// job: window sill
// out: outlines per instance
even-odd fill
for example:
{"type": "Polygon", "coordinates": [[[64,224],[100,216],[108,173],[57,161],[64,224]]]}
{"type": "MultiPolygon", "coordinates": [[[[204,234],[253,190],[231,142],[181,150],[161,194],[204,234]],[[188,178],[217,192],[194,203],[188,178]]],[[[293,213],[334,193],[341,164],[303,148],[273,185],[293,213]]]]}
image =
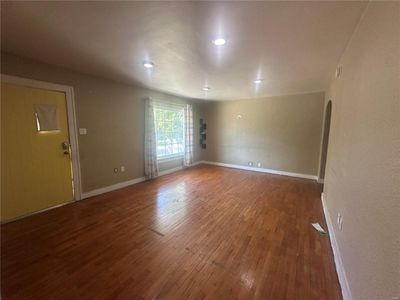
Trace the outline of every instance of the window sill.
{"type": "Polygon", "coordinates": [[[158,158],[157,159],[157,160],[159,163],[171,161],[176,160],[183,159],[183,154],[175,154],[177,155],[166,156],[158,158]]]}

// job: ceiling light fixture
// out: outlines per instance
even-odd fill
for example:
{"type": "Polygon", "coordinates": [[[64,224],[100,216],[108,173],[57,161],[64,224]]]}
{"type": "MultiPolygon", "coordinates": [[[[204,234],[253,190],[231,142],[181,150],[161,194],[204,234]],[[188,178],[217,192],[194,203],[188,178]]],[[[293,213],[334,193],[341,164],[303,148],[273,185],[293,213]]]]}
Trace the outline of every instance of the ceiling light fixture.
{"type": "Polygon", "coordinates": [[[258,79],[254,80],[254,83],[258,84],[263,82],[265,80],[262,78],[256,78],[258,79]]]}
{"type": "Polygon", "coordinates": [[[212,41],[214,45],[219,46],[221,46],[225,44],[226,42],[227,41],[223,38],[218,38],[212,41]]]}
{"type": "Polygon", "coordinates": [[[211,88],[207,86],[206,86],[202,88],[204,92],[205,91],[209,91],[211,88]]]}
{"type": "Polygon", "coordinates": [[[143,61],[143,66],[148,69],[150,69],[154,67],[154,63],[150,61],[143,61]]]}

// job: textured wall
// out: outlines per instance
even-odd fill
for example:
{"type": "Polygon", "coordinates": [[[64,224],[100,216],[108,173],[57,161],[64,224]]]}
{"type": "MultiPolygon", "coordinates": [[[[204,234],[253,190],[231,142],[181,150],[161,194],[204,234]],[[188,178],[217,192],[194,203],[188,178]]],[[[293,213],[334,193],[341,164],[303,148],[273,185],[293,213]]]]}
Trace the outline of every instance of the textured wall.
{"type": "Polygon", "coordinates": [[[202,152],[202,160],[242,165],[247,165],[248,161],[261,162],[263,168],[304,174],[317,175],[318,171],[320,145],[322,130],[322,125],[324,93],[307,94],[273,97],[253,100],[210,102],[205,105],[204,116],[207,123],[207,150],[202,152]],[[243,118],[238,118],[239,114],[243,118]]]}
{"type": "Polygon", "coordinates": [[[353,299],[390,299],[400,296],[400,93],[400,2],[370,2],[339,64],[342,68],[342,76],[333,80],[325,101],[332,100],[332,122],[324,190],[328,210],[335,229],[335,234],[353,299]],[[343,229],[339,230],[336,224],[337,212],[343,215],[343,229]]]}
{"type": "MultiPolygon", "coordinates": [[[[159,99],[176,102],[187,103],[189,100],[152,91],[144,88],[122,84],[108,80],[91,76],[44,64],[9,54],[2,53],[1,60],[1,73],[73,86],[75,94],[77,125],[88,129],[88,135],[79,137],[79,147],[82,178],[82,187],[84,192],[144,176],[144,98],[150,96],[159,99]],[[113,169],[125,164],[126,172],[114,174],[113,169]]],[[[199,119],[198,105],[193,103],[194,112],[195,160],[198,160],[200,154],[198,130],[199,119]]],[[[182,165],[182,160],[177,160],[160,165],[160,171],[182,165]]]]}

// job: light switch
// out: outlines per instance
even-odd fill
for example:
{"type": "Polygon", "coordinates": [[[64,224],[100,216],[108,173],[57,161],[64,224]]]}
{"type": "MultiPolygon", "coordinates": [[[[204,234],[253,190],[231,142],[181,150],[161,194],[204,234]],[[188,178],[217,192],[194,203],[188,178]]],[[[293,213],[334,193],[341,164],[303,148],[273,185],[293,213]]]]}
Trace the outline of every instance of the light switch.
{"type": "Polygon", "coordinates": [[[87,135],[87,129],[85,128],[79,128],[79,134],[82,135],[87,135]]]}

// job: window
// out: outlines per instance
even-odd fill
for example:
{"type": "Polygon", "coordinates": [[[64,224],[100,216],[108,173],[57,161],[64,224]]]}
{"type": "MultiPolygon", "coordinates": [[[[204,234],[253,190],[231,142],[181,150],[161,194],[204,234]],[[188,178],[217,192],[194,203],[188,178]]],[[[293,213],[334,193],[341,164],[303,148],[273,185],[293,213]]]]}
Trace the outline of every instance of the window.
{"type": "Polygon", "coordinates": [[[155,126],[157,142],[157,159],[163,159],[168,158],[176,156],[180,156],[184,154],[184,133],[183,112],[183,108],[167,108],[156,106],[155,109],[155,126]]]}

